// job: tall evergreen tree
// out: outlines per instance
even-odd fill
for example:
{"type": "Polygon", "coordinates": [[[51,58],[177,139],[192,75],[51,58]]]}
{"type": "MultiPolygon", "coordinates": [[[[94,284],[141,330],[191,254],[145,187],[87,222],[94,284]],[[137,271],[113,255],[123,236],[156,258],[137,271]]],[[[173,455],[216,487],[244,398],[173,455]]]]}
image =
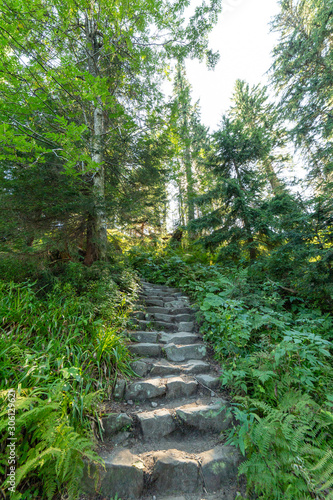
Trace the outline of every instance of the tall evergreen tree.
{"type": "Polygon", "coordinates": [[[178,61],[174,83],[174,97],[171,115],[171,125],[173,141],[175,145],[175,158],[174,162],[175,178],[178,185],[179,211],[179,219],[183,225],[192,221],[195,217],[195,201],[198,191],[198,176],[200,168],[200,156],[201,152],[207,143],[208,129],[201,124],[199,103],[192,103],[191,90],[191,86],[187,79],[186,74],[185,66],[182,62],[178,61]]]}
{"type": "Polygon", "coordinates": [[[329,176],[332,169],[332,160],[333,156],[332,143],[333,117],[332,113],[333,73],[332,61],[333,49],[332,39],[333,19],[333,4],[331,0],[326,1],[316,0],[282,0],[280,13],[273,22],[273,29],[280,34],[280,40],[273,52],[274,56],[274,63],[272,67],[273,81],[277,90],[281,93],[280,107],[283,111],[285,118],[289,119],[292,126],[292,132],[296,145],[300,147],[311,166],[314,176],[319,182],[329,176]]]}

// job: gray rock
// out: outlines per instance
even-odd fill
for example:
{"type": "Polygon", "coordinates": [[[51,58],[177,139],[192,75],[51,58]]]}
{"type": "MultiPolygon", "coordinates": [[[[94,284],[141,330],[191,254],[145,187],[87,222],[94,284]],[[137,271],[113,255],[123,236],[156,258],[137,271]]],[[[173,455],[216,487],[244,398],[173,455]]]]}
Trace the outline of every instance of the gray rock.
{"type": "Polygon", "coordinates": [[[194,319],[194,314],[178,314],[174,316],[173,315],[173,319],[177,322],[179,323],[184,322],[193,322],[195,318],[194,319]]]}
{"type": "Polygon", "coordinates": [[[124,449],[120,450],[116,449],[110,455],[104,456],[105,468],[100,470],[100,477],[99,486],[95,491],[95,481],[93,477],[96,472],[96,466],[90,467],[90,474],[86,470],[81,486],[84,493],[91,494],[98,493],[108,498],[113,497],[117,494],[121,497],[132,500],[136,500],[140,497],[143,490],[144,480],[144,465],[138,456],[131,454],[129,450],[124,449]]]}
{"type": "Polygon", "coordinates": [[[166,356],[169,361],[176,361],[180,362],[188,360],[199,360],[203,359],[206,355],[206,347],[202,344],[195,344],[191,345],[177,346],[174,344],[167,344],[164,349],[166,356]]]}
{"type": "Polygon", "coordinates": [[[169,312],[168,308],[162,307],[151,306],[146,308],[147,313],[156,314],[156,313],[163,314],[168,314],[169,312]]]}
{"type": "Polygon", "coordinates": [[[137,417],[140,423],[144,438],[147,439],[160,438],[165,436],[171,433],[176,429],[176,425],[175,421],[172,417],[168,410],[164,409],[160,409],[152,412],[146,412],[142,413],[137,417]]]}
{"type": "Polygon", "coordinates": [[[155,299],[147,297],[145,299],[146,304],[148,304],[152,306],[163,307],[164,303],[163,300],[159,299],[155,299]]]}
{"type": "Polygon", "coordinates": [[[167,306],[168,308],[172,309],[187,308],[189,307],[189,303],[188,300],[182,299],[183,300],[178,299],[176,300],[172,300],[168,301],[167,306]]]}
{"type": "Polygon", "coordinates": [[[199,360],[191,360],[183,364],[184,372],[186,374],[195,374],[204,373],[210,370],[211,368],[210,364],[206,362],[199,360]]]}
{"type": "Polygon", "coordinates": [[[140,329],[140,330],[145,331],[152,329],[152,322],[147,320],[137,320],[136,323],[140,329]]]}
{"type": "Polygon", "coordinates": [[[120,432],[116,434],[110,438],[110,441],[113,446],[118,446],[122,445],[124,447],[127,443],[128,438],[131,436],[131,432],[126,431],[124,432],[120,432]]]}
{"type": "Polygon", "coordinates": [[[165,344],[172,343],[179,345],[185,345],[194,343],[198,341],[199,337],[196,335],[192,333],[186,332],[178,332],[174,333],[162,333],[160,337],[160,342],[165,344]]]}
{"type": "Polygon", "coordinates": [[[160,376],[175,375],[179,374],[182,370],[183,369],[183,365],[178,365],[171,363],[167,360],[161,359],[161,360],[153,362],[152,368],[150,372],[151,376],[160,376]]]}
{"type": "Polygon", "coordinates": [[[166,380],[166,388],[167,386],[166,397],[169,399],[175,399],[183,397],[188,397],[196,393],[197,389],[197,382],[193,380],[186,381],[180,377],[173,377],[166,380]]]}
{"type": "Polygon", "coordinates": [[[177,332],[178,330],[178,325],[175,323],[168,322],[162,321],[154,321],[154,324],[155,326],[163,331],[168,332],[177,332]]]}
{"type": "Polygon", "coordinates": [[[241,458],[239,454],[234,447],[221,445],[213,449],[200,454],[201,466],[205,487],[208,492],[216,492],[225,486],[225,487],[237,482],[237,471],[241,458]]]}
{"type": "Polygon", "coordinates": [[[171,307],[170,308],[168,303],[168,309],[167,307],[166,311],[175,316],[183,314],[193,314],[193,310],[189,307],[179,307],[177,308],[171,307]]]}
{"type": "Polygon", "coordinates": [[[128,335],[133,339],[134,339],[139,342],[144,343],[155,343],[158,341],[158,337],[159,333],[158,332],[148,331],[135,331],[137,332],[132,332],[128,335]]]}
{"type": "Polygon", "coordinates": [[[117,379],[114,389],[113,393],[113,397],[117,400],[123,399],[126,387],[126,381],[123,379],[117,379]]]}
{"type": "Polygon", "coordinates": [[[132,370],[136,373],[137,376],[141,377],[145,377],[147,374],[149,370],[149,365],[145,362],[141,360],[142,361],[136,361],[132,362],[130,366],[131,366],[132,370]]]}
{"type": "Polygon", "coordinates": [[[142,401],[146,399],[151,399],[162,396],[166,393],[166,385],[162,383],[161,379],[150,379],[143,381],[139,382],[135,382],[129,385],[126,390],[126,399],[131,399],[135,400],[142,401]]]}
{"type": "Polygon", "coordinates": [[[197,381],[207,388],[212,389],[216,389],[220,387],[221,385],[221,381],[219,377],[215,375],[207,374],[201,374],[196,376],[197,381]]]}
{"type": "Polygon", "coordinates": [[[105,438],[109,439],[110,438],[120,431],[132,426],[132,419],[125,413],[121,413],[119,414],[115,413],[111,413],[102,419],[102,423],[104,430],[104,434],[105,438]]]}
{"type": "Polygon", "coordinates": [[[161,346],[157,344],[149,343],[139,343],[137,344],[133,344],[128,346],[129,351],[133,354],[138,355],[136,356],[151,357],[160,357],[161,355],[161,346]]]}
{"type": "Polygon", "coordinates": [[[179,492],[192,493],[198,490],[199,486],[199,467],[196,460],[188,458],[184,458],[182,453],[177,450],[169,450],[155,453],[154,458],[156,460],[152,474],[152,478],[157,494],[169,494],[174,493],[179,494],[179,492]]]}
{"type": "Polygon", "coordinates": [[[137,311],[132,314],[133,317],[140,320],[144,320],[145,318],[145,313],[142,311],[137,311]]]}
{"type": "Polygon", "coordinates": [[[179,322],[178,325],[178,331],[183,332],[181,331],[188,332],[193,332],[195,328],[195,325],[193,321],[189,322],[179,322]]]}
{"type": "Polygon", "coordinates": [[[226,418],[226,410],[221,410],[222,406],[226,405],[226,402],[222,401],[213,405],[199,405],[191,404],[177,409],[176,412],[177,417],[187,425],[204,431],[209,430],[217,432],[221,432],[227,428],[228,428],[231,422],[231,418],[226,418]]]}
{"type": "Polygon", "coordinates": [[[155,321],[160,321],[164,322],[171,323],[173,322],[173,318],[172,315],[168,314],[165,314],[155,313],[151,315],[153,319],[157,320],[155,321]]]}

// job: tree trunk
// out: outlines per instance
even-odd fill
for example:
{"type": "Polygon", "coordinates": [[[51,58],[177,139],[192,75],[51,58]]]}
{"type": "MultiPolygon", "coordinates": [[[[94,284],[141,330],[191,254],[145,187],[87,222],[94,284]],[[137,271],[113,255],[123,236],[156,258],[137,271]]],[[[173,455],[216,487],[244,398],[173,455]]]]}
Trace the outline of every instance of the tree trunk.
{"type": "MultiPolygon", "coordinates": [[[[104,203],[105,199],[105,181],[103,159],[103,147],[104,119],[102,102],[100,96],[96,96],[97,104],[94,104],[93,127],[91,146],[91,157],[93,161],[97,166],[92,178],[92,186],[93,206],[87,220],[87,249],[84,264],[90,265],[97,260],[106,260],[107,236],[106,219],[104,203]]],[[[90,74],[96,78],[99,73],[99,60],[101,47],[101,43],[97,37],[97,27],[95,19],[86,15],[85,25],[87,41],[88,65],[90,74]]]]}
{"type": "Polygon", "coordinates": [[[185,158],[184,158],[186,178],[187,190],[187,210],[188,222],[192,221],[195,217],[194,208],[194,198],[193,179],[193,175],[191,161],[191,156],[190,151],[188,146],[186,146],[185,153],[185,158]]]}
{"type": "Polygon", "coordinates": [[[279,179],[278,178],[274,170],[274,168],[272,164],[269,159],[266,159],[263,164],[266,173],[269,181],[271,185],[272,190],[275,196],[276,196],[282,193],[283,189],[283,185],[279,179]]]}
{"type": "MultiPolygon", "coordinates": [[[[241,216],[244,223],[245,230],[246,232],[249,252],[250,260],[252,261],[256,259],[256,249],[254,245],[254,240],[249,219],[244,209],[242,208],[241,212],[243,212],[241,216]]],[[[239,173],[238,165],[234,162],[233,162],[237,177],[238,182],[240,187],[243,191],[245,191],[241,178],[240,171],[239,173]]]]}

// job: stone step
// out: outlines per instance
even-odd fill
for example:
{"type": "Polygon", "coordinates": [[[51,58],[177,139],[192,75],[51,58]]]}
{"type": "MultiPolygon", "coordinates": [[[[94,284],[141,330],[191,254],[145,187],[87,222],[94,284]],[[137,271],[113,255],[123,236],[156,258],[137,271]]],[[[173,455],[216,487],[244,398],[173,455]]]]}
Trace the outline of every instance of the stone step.
{"type": "Polygon", "coordinates": [[[206,348],[204,344],[200,343],[188,345],[176,345],[173,343],[164,345],[164,350],[166,357],[169,361],[173,361],[180,362],[190,360],[201,360],[205,358],[206,354],[206,348]]]}
{"type": "Polygon", "coordinates": [[[196,393],[199,385],[197,381],[191,376],[166,376],[163,378],[157,377],[150,378],[127,384],[125,391],[125,400],[141,401],[164,397],[166,399],[178,399],[184,397],[188,397],[196,393]]]}
{"type": "MultiPolygon", "coordinates": [[[[152,327],[154,327],[160,329],[161,331],[174,332],[178,331],[180,328],[181,323],[178,324],[169,322],[161,321],[153,320],[155,321],[149,320],[151,321],[143,320],[136,320],[136,323],[140,329],[144,331],[148,330],[152,327]]],[[[186,329],[183,331],[191,331],[190,329],[186,330],[186,329]]],[[[185,327],[183,328],[189,328],[189,326],[185,327]]]]}
{"type": "Polygon", "coordinates": [[[131,316],[139,320],[145,320],[146,318],[146,313],[142,311],[136,311],[132,313],[131,316]]]}
{"type": "MultiPolygon", "coordinates": [[[[151,473],[152,489],[156,495],[177,494],[184,493],[188,498],[193,498],[195,494],[202,493],[214,493],[218,492],[220,499],[230,499],[236,497],[238,488],[237,479],[237,472],[241,459],[239,453],[232,446],[219,445],[205,452],[197,454],[185,453],[177,449],[171,449],[155,452],[152,457],[154,465],[151,473]]],[[[145,459],[142,455],[141,460],[145,459]]]]}
{"type": "Polygon", "coordinates": [[[155,313],[164,314],[168,314],[169,312],[169,308],[165,307],[157,306],[150,306],[146,307],[146,312],[152,314],[157,314],[155,313]]]}
{"type": "Polygon", "coordinates": [[[164,302],[162,301],[164,300],[156,299],[149,298],[148,297],[144,299],[146,304],[149,304],[150,306],[159,307],[164,307],[164,302]]]}
{"type": "MultiPolygon", "coordinates": [[[[162,408],[138,413],[137,417],[144,440],[157,439],[169,435],[179,428],[184,435],[188,429],[196,429],[205,432],[209,431],[219,433],[225,430],[231,424],[231,419],[226,417],[226,409],[221,409],[228,404],[223,400],[218,400],[218,402],[199,405],[194,403],[174,408],[162,408]]],[[[123,421],[117,419],[118,426],[123,421]]],[[[124,422],[129,423],[123,418],[124,422]]]]}
{"type": "MultiPolygon", "coordinates": [[[[184,332],[184,335],[171,334],[161,333],[161,342],[171,340],[169,339],[180,340],[180,344],[170,343],[162,344],[145,342],[128,345],[129,351],[136,356],[148,358],[160,358],[163,353],[169,361],[181,362],[191,360],[202,360],[206,355],[206,348],[197,336],[184,332]],[[190,335],[191,344],[184,343],[189,336],[190,335]]],[[[207,385],[212,384],[215,382],[207,377],[207,381],[201,379],[201,383],[207,385]]]]}
{"type": "Polygon", "coordinates": [[[155,313],[162,314],[169,314],[173,316],[180,314],[194,314],[194,311],[189,307],[178,308],[174,308],[155,306],[150,306],[146,307],[146,312],[152,314],[157,314],[155,313]]]}
{"type": "Polygon", "coordinates": [[[192,314],[194,318],[195,314],[195,310],[194,310],[190,307],[186,306],[188,307],[168,307],[166,308],[170,314],[174,315],[183,314],[192,314]]]}
{"type": "Polygon", "coordinates": [[[165,379],[157,378],[151,378],[127,384],[125,392],[125,400],[143,401],[146,399],[148,400],[158,398],[166,395],[167,388],[166,386],[165,379]]]}
{"type": "Polygon", "coordinates": [[[165,306],[171,309],[185,308],[190,306],[189,300],[186,298],[181,298],[183,299],[171,300],[166,301],[165,306]]]}
{"type": "Polygon", "coordinates": [[[230,426],[232,420],[230,417],[226,417],[226,412],[227,402],[223,400],[218,400],[218,402],[204,405],[204,404],[199,405],[195,403],[192,403],[175,409],[175,411],[178,421],[181,421],[184,425],[204,431],[222,432],[230,426]]]}
{"type": "Polygon", "coordinates": [[[212,390],[217,389],[221,387],[221,382],[220,377],[215,374],[211,374],[207,373],[205,374],[198,374],[196,377],[197,382],[203,386],[204,387],[212,390]]]}
{"type": "Polygon", "coordinates": [[[126,449],[116,449],[112,452],[101,456],[103,457],[105,467],[99,469],[99,484],[95,486],[96,481],[93,476],[96,472],[96,466],[91,466],[90,471],[87,469],[84,474],[81,486],[83,492],[92,495],[96,492],[107,498],[111,498],[116,497],[131,500],[138,500],[143,492],[144,486],[144,473],[145,465],[139,456],[132,454],[130,450],[126,449]]]}
{"type": "Polygon", "coordinates": [[[160,332],[152,331],[132,331],[127,333],[130,338],[136,341],[144,343],[155,343],[159,342],[160,332]]]}
{"type": "Polygon", "coordinates": [[[202,340],[198,335],[188,332],[184,332],[166,333],[164,332],[160,334],[160,338],[159,341],[164,344],[175,343],[173,344],[179,345],[192,344],[202,340]]]}
{"type": "Polygon", "coordinates": [[[158,361],[154,361],[151,367],[149,372],[152,376],[156,376],[177,375],[183,373],[189,375],[199,374],[208,372],[211,368],[209,363],[199,360],[189,360],[181,364],[175,362],[173,363],[164,359],[158,361]]]}
{"type": "Polygon", "coordinates": [[[155,291],[144,291],[139,294],[143,296],[144,297],[159,298],[162,300],[164,300],[166,298],[172,298],[172,300],[175,300],[183,296],[182,294],[167,292],[169,291],[159,291],[153,290],[155,291]]]}
{"type": "MultiPolygon", "coordinates": [[[[145,494],[145,484],[149,485],[149,495],[156,495],[158,499],[162,496],[184,494],[189,498],[194,498],[197,494],[218,492],[220,498],[234,499],[238,488],[237,479],[237,470],[241,461],[240,454],[231,446],[220,445],[201,453],[189,453],[176,448],[167,449],[162,451],[150,451],[140,454],[133,453],[128,449],[116,449],[110,453],[102,454],[106,467],[100,471],[100,480],[96,492],[109,498],[117,495],[126,500],[137,500],[145,494]],[[146,474],[146,481],[143,480],[146,474]]],[[[95,487],[95,481],[86,472],[82,484],[82,488],[85,493],[93,494],[95,487]]],[[[96,467],[91,467],[92,472],[96,467]]]]}
{"type": "Polygon", "coordinates": [[[176,296],[180,294],[183,295],[183,292],[182,292],[178,289],[170,287],[151,287],[145,286],[143,287],[142,288],[142,292],[147,294],[176,295],[176,296]]]}
{"type": "Polygon", "coordinates": [[[129,351],[133,354],[137,356],[148,357],[160,358],[162,353],[162,348],[159,344],[153,343],[139,343],[135,344],[132,344],[127,346],[129,351]]]}
{"type": "MultiPolygon", "coordinates": [[[[151,313],[147,314],[149,320],[155,321],[159,321],[175,323],[186,322],[193,322],[195,318],[195,314],[174,314],[166,313],[168,314],[154,313],[151,313]]],[[[144,318],[140,317],[139,319],[146,319],[144,314],[144,318]]]]}

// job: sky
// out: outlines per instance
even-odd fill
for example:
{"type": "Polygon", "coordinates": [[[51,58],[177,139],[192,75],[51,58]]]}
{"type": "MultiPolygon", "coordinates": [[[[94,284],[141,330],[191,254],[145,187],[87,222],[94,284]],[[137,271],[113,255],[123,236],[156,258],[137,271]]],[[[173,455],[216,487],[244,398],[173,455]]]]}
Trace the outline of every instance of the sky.
{"type": "Polygon", "coordinates": [[[203,62],[187,61],[187,76],[193,88],[192,96],[194,101],[200,100],[203,123],[211,128],[211,131],[216,130],[223,114],[229,108],[235,82],[238,79],[243,79],[252,85],[260,83],[268,83],[266,74],[272,63],[271,52],[277,41],[277,33],[269,33],[270,28],[269,23],[272,17],[279,12],[278,0],[222,0],[223,10],[218,23],[210,35],[210,48],[220,51],[220,59],[214,71],[208,70],[203,62]]]}

